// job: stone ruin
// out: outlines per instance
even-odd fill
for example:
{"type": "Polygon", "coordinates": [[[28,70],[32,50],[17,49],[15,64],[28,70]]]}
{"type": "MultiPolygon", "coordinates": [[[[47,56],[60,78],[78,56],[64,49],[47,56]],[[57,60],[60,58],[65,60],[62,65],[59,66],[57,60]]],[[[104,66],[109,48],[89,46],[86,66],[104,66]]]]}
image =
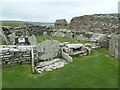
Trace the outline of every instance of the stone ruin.
{"type": "Polygon", "coordinates": [[[65,35],[65,34],[59,31],[57,31],[51,35],[54,37],[62,37],[62,39],[65,35]]]}
{"type": "Polygon", "coordinates": [[[37,59],[40,60],[36,63],[35,68],[35,70],[39,73],[41,73],[45,71],[52,71],[52,69],[55,69],[63,67],[63,66],[69,62],[72,62],[72,57],[70,57],[67,53],[63,52],[60,46],[60,42],[59,42],[55,40],[45,40],[45,41],[36,46],[36,49],[38,53],[39,58],[37,59]]]}
{"type": "Polygon", "coordinates": [[[47,26],[34,25],[26,25],[26,28],[29,33],[30,37],[32,35],[43,35],[43,32],[45,32],[49,30],[47,26]]]}
{"type": "Polygon", "coordinates": [[[0,31],[0,36],[5,43],[8,44],[12,44],[11,38],[15,37],[14,36],[13,28],[9,26],[2,26],[1,30],[0,31]]]}
{"type": "Polygon", "coordinates": [[[51,71],[55,69],[61,68],[62,67],[66,64],[73,62],[73,60],[72,56],[77,55],[84,56],[82,55],[87,55],[91,54],[92,51],[94,46],[91,44],[71,44],[68,42],[60,43],[59,41],[53,40],[45,40],[44,42],[35,44],[36,45],[27,45],[29,46],[21,45],[1,45],[0,48],[0,56],[2,61],[2,65],[3,67],[8,66],[10,66],[18,64],[31,63],[32,65],[32,70],[33,72],[42,73],[47,71],[51,71]]]}
{"type": "Polygon", "coordinates": [[[118,25],[119,21],[118,19],[118,15],[117,13],[113,14],[115,13],[111,14],[101,14],[87,15],[75,17],[72,18],[70,22],[69,28],[74,31],[76,30],[77,31],[92,32],[97,33],[101,33],[105,34],[104,33],[108,34],[115,33],[120,33],[120,31],[118,29],[118,25]]]}
{"type": "Polygon", "coordinates": [[[111,40],[109,42],[109,55],[110,55],[116,58],[116,59],[120,59],[120,35],[114,34],[111,35],[111,40]]]}
{"type": "Polygon", "coordinates": [[[42,73],[46,71],[51,71],[55,69],[61,68],[62,67],[66,64],[71,63],[69,62],[73,62],[72,56],[79,55],[79,56],[83,56],[90,55],[93,49],[94,51],[95,47],[94,45],[89,43],[90,44],[72,44],[68,42],[65,42],[61,43],[55,40],[45,40],[45,41],[41,43],[36,46],[37,55],[38,55],[37,61],[34,66],[34,71],[39,72],[37,73],[42,73]]]}
{"type": "Polygon", "coordinates": [[[61,29],[67,28],[68,24],[66,20],[67,19],[57,19],[54,24],[55,28],[59,29],[63,28],[61,29]]]}
{"type": "Polygon", "coordinates": [[[54,30],[52,31],[54,32],[50,31],[53,33],[49,34],[54,37],[69,38],[73,38],[73,32],[71,30],[63,29],[56,29],[54,30]]]}
{"type": "Polygon", "coordinates": [[[66,64],[67,64],[74,61],[73,60],[72,56],[78,55],[81,56],[87,55],[91,54],[92,51],[98,48],[108,48],[109,45],[109,54],[117,59],[120,59],[120,35],[114,34],[111,35],[111,32],[115,31],[116,34],[117,32],[116,28],[117,26],[117,19],[116,14],[114,15],[101,15],[85,16],[74,18],[71,21],[70,25],[72,29],[71,30],[63,29],[58,29],[49,30],[45,27],[36,26],[28,25],[24,27],[15,27],[15,29],[10,27],[2,27],[2,30],[0,30],[0,37],[5,41],[7,45],[1,45],[0,48],[0,57],[2,61],[1,63],[0,61],[0,65],[5,66],[10,66],[18,64],[29,63],[31,63],[33,72],[42,73],[47,71],[51,71],[62,67],[66,64]],[[59,41],[53,40],[45,40],[45,41],[41,43],[37,43],[37,41],[34,35],[32,34],[39,35],[50,35],[54,37],[71,38],[73,38],[79,41],[85,41],[90,43],[80,44],[75,44],[67,42],[60,43],[59,41]],[[27,41],[30,44],[19,44],[22,43],[27,41]],[[16,43],[16,37],[18,41],[20,40],[21,42],[17,44],[16,43]],[[111,23],[109,24],[108,25],[108,21],[111,23]],[[109,17],[110,21],[108,20],[108,19],[109,17]],[[106,21],[102,20],[105,19],[106,21]],[[107,30],[110,29],[110,31],[107,30]],[[78,30],[80,29],[81,31],[78,30]]]}
{"type": "Polygon", "coordinates": [[[113,56],[115,56],[115,58],[120,59],[120,49],[119,45],[120,39],[119,35],[112,34],[111,37],[112,38],[108,40],[108,35],[104,34],[97,34],[97,33],[92,35],[90,41],[92,43],[78,44],[74,44],[67,42],[60,43],[59,41],[53,40],[45,40],[45,41],[41,43],[37,43],[37,41],[32,39],[35,39],[35,36],[31,36],[31,39],[29,36],[30,42],[33,44],[31,45],[1,45],[0,48],[0,55],[2,62],[3,67],[6,66],[11,66],[17,64],[32,63],[32,68],[33,72],[42,73],[47,71],[51,71],[59,68],[64,67],[64,65],[69,63],[72,62],[73,62],[72,56],[78,55],[81,56],[85,56],[91,54],[92,51],[98,48],[107,47],[108,47],[108,41],[110,41],[109,48],[109,54],[113,56]]]}
{"type": "Polygon", "coordinates": [[[82,41],[87,41],[85,42],[89,41],[89,38],[87,38],[84,36],[82,35],[84,34],[79,34],[81,35],[76,35],[75,40],[76,38],[76,40],[81,42],[82,41]]]}
{"type": "Polygon", "coordinates": [[[93,34],[94,35],[90,38],[90,42],[94,44],[100,48],[103,48],[108,47],[109,43],[108,35],[106,34],[102,34],[97,33],[93,34]]]}
{"type": "Polygon", "coordinates": [[[32,47],[35,51],[34,47],[35,48],[34,46],[24,46],[10,45],[0,45],[0,57],[1,59],[0,60],[2,60],[1,63],[2,61],[2,66],[5,67],[6,66],[10,66],[18,64],[29,63],[31,62],[31,49],[32,47]]]}
{"type": "Polygon", "coordinates": [[[24,45],[28,44],[26,45],[33,45],[37,44],[37,41],[34,35],[32,35],[30,36],[26,28],[24,27],[17,27],[13,28],[8,26],[2,26],[2,29],[0,31],[0,36],[4,42],[8,45],[20,45],[20,44],[24,45]]]}

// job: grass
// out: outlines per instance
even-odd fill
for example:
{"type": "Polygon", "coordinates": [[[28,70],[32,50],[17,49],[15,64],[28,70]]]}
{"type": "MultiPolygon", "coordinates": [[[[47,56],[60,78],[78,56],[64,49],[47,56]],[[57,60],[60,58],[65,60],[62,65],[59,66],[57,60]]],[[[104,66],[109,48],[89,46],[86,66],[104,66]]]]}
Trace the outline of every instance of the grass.
{"type": "Polygon", "coordinates": [[[20,25],[14,24],[1,24],[4,26],[9,26],[14,27],[18,27],[20,25]]]}
{"type": "Polygon", "coordinates": [[[89,42],[80,42],[72,38],[62,38],[58,37],[46,36],[40,35],[42,36],[36,36],[37,42],[41,43],[42,42],[46,39],[59,40],[57,41],[64,42],[77,43],[84,43],[82,44],[87,43],[89,42]]]}
{"type": "Polygon", "coordinates": [[[0,45],[2,45],[2,39],[0,37],[0,45]]]}
{"type": "Polygon", "coordinates": [[[31,70],[31,66],[30,64],[20,65],[12,66],[14,67],[3,68],[2,72],[3,74],[3,81],[2,79],[3,88],[114,88],[118,86],[118,61],[113,58],[109,56],[108,57],[107,49],[101,49],[94,51],[91,55],[87,56],[81,56],[73,57],[74,60],[73,63],[72,63],[65,65],[66,66],[62,68],[57,70],[53,70],[52,72],[47,72],[40,74],[32,74],[31,70]]]}
{"type": "Polygon", "coordinates": [[[2,69],[0,67],[0,90],[2,87],[2,69]]]}

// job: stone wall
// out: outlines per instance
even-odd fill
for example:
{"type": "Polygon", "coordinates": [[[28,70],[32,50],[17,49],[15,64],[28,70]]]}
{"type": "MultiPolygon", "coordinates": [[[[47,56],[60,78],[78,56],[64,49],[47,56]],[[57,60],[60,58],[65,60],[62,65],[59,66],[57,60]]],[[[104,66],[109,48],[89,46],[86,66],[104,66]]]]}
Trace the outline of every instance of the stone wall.
{"type": "Polygon", "coordinates": [[[72,30],[84,31],[88,31],[100,33],[111,33],[113,32],[120,33],[120,29],[118,32],[118,14],[96,14],[92,15],[86,15],[77,17],[73,17],[71,21],[70,20],[70,24],[69,28],[72,30]]]}
{"type": "MultiPolygon", "coordinates": [[[[0,59],[1,57],[0,61],[2,62],[2,66],[10,66],[18,64],[29,63],[31,63],[31,48],[34,48],[34,46],[24,46],[10,45],[1,45],[0,48],[0,59]]],[[[35,49],[33,50],[35,51],[35,49]]],[[[35,54],[35,52],[33,53],[35,54]]]]}
{"type": "Polygon", "coordinates": [[[112,34],[111,41],[110,39],[109,46],[109,55],[110,55],[116,58],[116,59],[120,59],[120,35],[112,34]]]}

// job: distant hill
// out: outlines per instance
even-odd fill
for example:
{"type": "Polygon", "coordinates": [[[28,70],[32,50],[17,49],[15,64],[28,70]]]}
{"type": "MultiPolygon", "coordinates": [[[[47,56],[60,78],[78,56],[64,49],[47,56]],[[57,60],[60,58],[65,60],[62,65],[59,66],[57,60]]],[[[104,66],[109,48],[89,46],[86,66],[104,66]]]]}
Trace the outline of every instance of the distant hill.
{"type": "Polygon", "coordinates": [[[47,22],[35,22],[23,21],[11,21],[13,20],[9,21],[4,21],[6,20],[2,21],[2,25],[4,26],[5,25],[14,26],[12,27],[25,25],[25,23],[36,25],[49,26],[53,26],[55,24],[53,23],[49,22],[51,23],[47,22]]]}

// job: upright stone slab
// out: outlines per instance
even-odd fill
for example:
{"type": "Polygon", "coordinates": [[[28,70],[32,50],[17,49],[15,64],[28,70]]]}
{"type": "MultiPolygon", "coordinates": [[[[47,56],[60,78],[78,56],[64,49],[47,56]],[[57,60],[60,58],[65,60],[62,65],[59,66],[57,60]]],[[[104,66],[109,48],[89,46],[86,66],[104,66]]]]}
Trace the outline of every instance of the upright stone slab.
{"type": "Polygon", "coordinates": [[[115,34],[112,34],[111,39],[109,43],[109,55],[110,55],[116,58],[116,59],[120,59],[120,36],[115,34]]]}
{"type": "Polygon", "coordinates": [[[108,40],[108,36],[105,34],[101,35],[102,36],[98,39],[98,43],[99,47],[103,48],[108,47],[109,41],[108,40]]]}
{"type": "Polygon", "coordinates": [[[10,44],[14,45],[15,43],[15,33],[13,32],[12,34],[8,35],[10,42],[10,44]]]}
{"type": "Polygon", "coordinates": [[[64,52],[61,48],[61,56],[68,62],[73,62],[73,60],[71,56],[69,56],[69,54],[64,52]]]}
{"type": "Polygon", "coordinates": [[[53,58],[58,56],[60,48],[60,42],[59,42],[55,40],[46,40],[40,44],[39,43],[36,47],[36,49],[39,54],[39,59],[44,60],[49,60],[53,59],[53,58]]]}
{"type": "Polygon", "coordinates": [[[111,40],[109,42],[109,53],[111,56],[115,56],[115,51],[116,39],[117,38],[116,34],[112,34],[111,36],[111,40]]]}
{"type": "Polygon", "coordinates": [[[36,45],[37,43],[36,37],[33,35],[30,37],[28,37],[28,41],[29,41],[31,45],[36,45]]]}
{"type": "Polygon", "coordinates": [[[116,59],[120,59],[120,37],[118,36],[116,40],[116,44],[115,51],[115,57],[116,59]]]}

